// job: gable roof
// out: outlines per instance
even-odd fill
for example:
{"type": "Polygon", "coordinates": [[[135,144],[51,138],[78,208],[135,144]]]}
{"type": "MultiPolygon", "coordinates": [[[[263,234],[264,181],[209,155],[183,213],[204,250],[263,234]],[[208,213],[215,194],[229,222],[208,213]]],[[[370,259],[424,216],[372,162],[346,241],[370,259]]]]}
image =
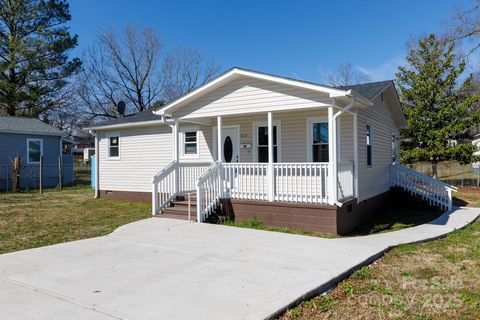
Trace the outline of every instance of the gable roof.
{"type": "Polygon", "coordinates": [[[0,116],[0,132],[5,133],[30,134],[44,135],[57,136],[64,136],[64,133],[62,131],[35,118],[20,117],[4,116],[0,116]]]}
{"type": "Polygon", "coordinates": [[[163,116],[170,116],[170,112],[187,104],[195,99],[215,90],[228,82],[241,77],[247,77],[284,84],[324,93],[331,97],[348,97],[355,96],[360,103],[369,106],[373,105],[372,100],[379,94],[391,86],[397,96],[395,104],[396,113],[399,118],[401,127],[406,127],[406,122],[399,101],[393,81],[391,80],[344,86],[340,86],[334,87],[306,81],[294,79],[246,69],[235,67],[230,69],[201,86],[190,91],[158,110],[146,110],[133,115],[111,120],[104,121],[96,125],[84,128],[88,130],[103,129],[109,129],[150,125],[154,123],[165,123],[163,116]]]}
{"type": "Polygon", "coordinates": [[[161,115],[171,115],[172,111],[186,105],[193,100],[210,92],[220,87],[229,82],[239,78],[240,77],[244,77],[263,80],[287,85],[327,94],[330,97],[341,97],[356,96],[358,101],[366,105],[372,105],[371,101],[347,88],[338,88],[311,82],[304,81],[270,74],[246,69],[234,67],[201,86],[190,91],[170,103],[154,113],[161,115]]]}
{"type": "Polygon", "coordinates": [[[389,85],[393,85],[393,81],[391,80],[386,80],[388,81],[383,81],[360,84],[343,86],[336,87],[341,88],[353,90],[354,91],[366,98],[370,100],[371,100],[386,89],[389,85]]]}

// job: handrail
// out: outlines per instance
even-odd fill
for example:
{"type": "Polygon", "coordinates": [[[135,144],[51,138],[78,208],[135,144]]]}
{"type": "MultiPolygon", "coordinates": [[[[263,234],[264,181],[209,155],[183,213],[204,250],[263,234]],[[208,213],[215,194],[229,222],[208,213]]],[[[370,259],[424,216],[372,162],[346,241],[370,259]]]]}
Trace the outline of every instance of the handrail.
{"type": "Polygon", "coordinates": [[[176,164],[177,164],[177,161],[172,161],[159,172],[153,176],[152,180],[152,184],[153,183],[160,181],[163,177],[174,169],[176,164]]]}
{"type": "Polygon", "coordinates": [[[217,208],[220,203],[220,200],[223,195],[222,163],[217,160],[198,178],[197,185],[197,222],[202,222],[217,208]]]}
{"type": "Polygon", "coordinates": [[[406,191],[408,191],[412,194],[420,196],[425,200],[428,200],[431,205],[440,206],[440,208],[451,210],[453,205],[452,196],[452,191],[457,193],[457,188],[438,180],[432,178],[426,175],[403,166],[396,164],[391,166],[391,186],[395,187],[399,187],[406,191]]]}
{"type": "Polygon", "coordinates": [[[172,161],[158,173],[152,178],[152,215],[154,215],[165,208],[175,196],[177,191],[178,183],[177,175],[178,161],[172,161]]]}
{"type": "Polygon", "coordinates": [[[408,167],[397,164],[393,165],[396,166],[398,166],[399,169],[404,171],[408,171],[410,173],[414,175],[421,176],[425,179],[428,180],[432,181],[432,183],[435,183],[451,189],[454,190],[458,190],[458,188],[457,187],[446,183],[424,174],[417,171],[408,167]]]}

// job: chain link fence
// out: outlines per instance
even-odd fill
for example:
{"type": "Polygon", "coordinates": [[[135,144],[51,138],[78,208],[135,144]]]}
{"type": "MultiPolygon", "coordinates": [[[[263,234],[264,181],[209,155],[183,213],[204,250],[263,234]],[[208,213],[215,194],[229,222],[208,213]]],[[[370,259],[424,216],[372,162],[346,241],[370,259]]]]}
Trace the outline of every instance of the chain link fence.
{"type": "MultiPolygon", "coordinates": [[[[474,163],[463,165],[456,161],[445,161],[437,163],[437,179],[449,184],[459,187],[478,186],[480,185],[480,168],[479,163],[474,163]]],[[[417,162],[406,166],[426,175],[433,176],[433,165],[429,162],[417,162]]]]}

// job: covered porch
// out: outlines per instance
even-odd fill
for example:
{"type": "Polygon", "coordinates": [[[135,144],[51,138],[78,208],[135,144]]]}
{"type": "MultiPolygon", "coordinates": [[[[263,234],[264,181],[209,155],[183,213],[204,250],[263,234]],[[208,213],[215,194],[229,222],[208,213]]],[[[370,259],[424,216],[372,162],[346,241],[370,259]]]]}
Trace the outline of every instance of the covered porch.
{"type": "Polygon", "coordinates": [[[197,221],[204,221],[212,211],[218,207],[222,199],[262,201],[272,203],[290,203],[340,206],[356,197],[356,165],[358,150],[357,123],[357,111],[354,107],[355,99],[342,107],[335,105],[332,98],[332,104],[313,110],[305,110],[276,112],[272,111],[244,115],[221,115],[205,119],[193,119],[172,121],[173,145],[173,162],[152,179],[152,213],[157,214],[169,206],[176,196],[194,192],[196,199],[190,210],[195,210],[197,221]],[[185,157],[185,153],[193,148],[192,134],[182,128],[191,128],[196,125],[203,134],[196,136],[196,148],[200,148],[202,138],[211,157],[210,161],[203,161],[204,157],[185,157]]]}

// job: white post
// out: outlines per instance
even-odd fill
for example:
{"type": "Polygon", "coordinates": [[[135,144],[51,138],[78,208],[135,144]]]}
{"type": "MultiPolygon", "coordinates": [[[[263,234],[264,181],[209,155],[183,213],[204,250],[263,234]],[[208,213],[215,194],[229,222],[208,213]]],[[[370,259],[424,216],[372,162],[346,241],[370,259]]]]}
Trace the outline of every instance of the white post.
{"type": "Polygon", "coordinates": [[[152,215],[156,215],[157,211],[158,199],[158,185],[157,183],[153,178],[152,183],[152,215]]]}
{"type": "Polygon", "coordinates": [[[353,129],[354,149],[354,169],[352,174],[354,175],[354,195],[357,199],[358,202],[358,149],[358,113],[357,109],[353,115],[353,129]]]}
{"type": "Polygon", "coordinates": [[[452,189],[448,188],[448,210],[451,211],[453,206],[452,195],[452,189]]]}
{"type": "MultiPolygon", "coordinates": [[[[218,115],[217,120],[217,160],[222,163],[223,148],[222,126],[223,127],[222,121],[222,117],[218,115]]],[[[223,174],[223,170],[224,169],[220,168],[218,177],[219,181],[220,191],[220,197],[224,196],[223,195],[224,188],[223,184],[224,184],[223,174]]]]}
{"type": "Polygon", "coordinates": [[[217,159],[220,163],[222,160],[223,149],[222,136],[222,118],[223,117],[219,116],[217,118],[217,159]]]}
{"type": "Polygon", "coordinates": [[[332,105],[328,107],[328,130],[329,136],[328,134],[329,150],[329,159],[328,182],[328,203],[332,205],[336,203],[336,199],[335,164],[334,162],[336,149],[335,146],[334,134],[333,128],[334,130],[333,118],[334,114],[333,105],[332,101],[332,105]]]}
{"type": "Polygon", "coordinates": [[[274,132],[273,127],[273,119],[272,112],[268,112],[268,199],[271,203],[274,199],[274,170],[273,166],[274,160],[274,147],[273,145],[274,141],[273,136],[274,132]]]}
{"type": "Polygon", "coordinates": [[[100,171],[99,164],[99,157],[100,159],[99,150],[99,136],[98,138],[99,132],[97,131],[95,131],[95,198],[99,198],[100,197],[99,176],[99,169],[100,171]]]}
{"type": "Polygon", "coordinates": [[[173,159],[175,162],[175,170],[174,177],[175,175],[174,184],[174,192],[178,194],[179,188],[179,136],[179,126],[178,122],[176,122],[172,125],[173,147],[173,159]]]}
{"type": "Polygon", "coordinates": [[[203,196],[201,192],[201,188],[197,181],[196,191],[197,195],[197,223],[203,222],[201,220],[202,203],[203,203],[202,195],[203,196]]]}

